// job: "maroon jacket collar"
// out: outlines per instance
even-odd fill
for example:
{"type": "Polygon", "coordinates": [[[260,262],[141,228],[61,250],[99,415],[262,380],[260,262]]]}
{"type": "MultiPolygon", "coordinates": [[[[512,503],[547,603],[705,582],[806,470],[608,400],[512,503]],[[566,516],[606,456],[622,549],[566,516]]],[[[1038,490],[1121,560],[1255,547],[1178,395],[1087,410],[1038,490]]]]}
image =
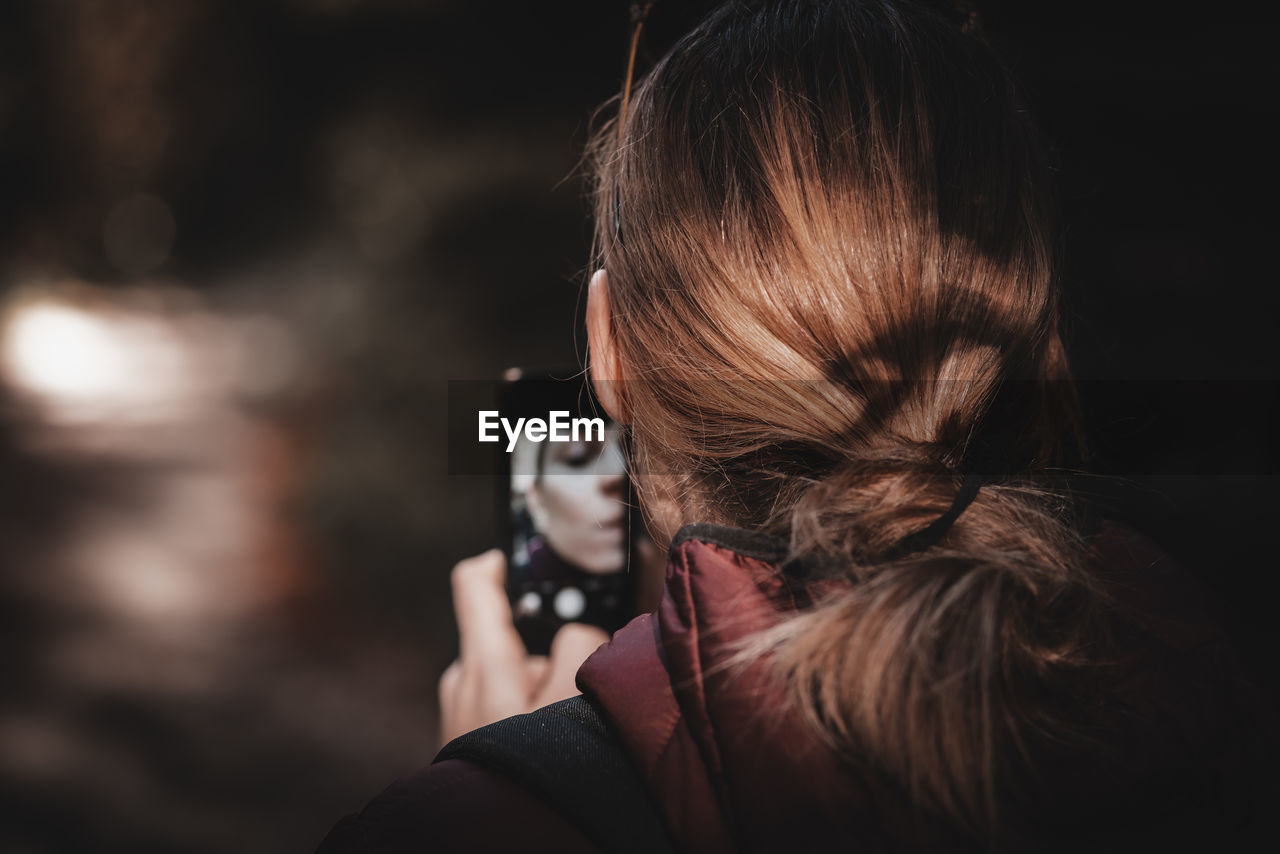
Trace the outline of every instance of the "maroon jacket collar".
{"type": "MultiPolygon", "coordinates": [[[[898,785],[865,769],[854,773],[841,766],[755,665],[744,670],[726,667],[735,645],[796,607],[795,597],[776,565],[786,554],[786,544],[759,534],[711,525],[682,528],[671,546],[663,600],[656,613],[636,618],[589,658],[578,673],[578,687],[595,702],[624,745],[680,849],[703,852],[801,850],[948,851],[981,849],[948,825],[917,810],[898,785]]],[[[1200,588],[1153,543],[1127,528],[1106,521],[1091,539],[1100,575],[1113,594],[1115,620],[1134,656],[1131,672],[1117,683],[1114,703],[1126,725],[1121,731],[1135,766],[1124,774],[1104,773],[1090,756],[1056,771],[1044,794],[1046,802],[1069,805],[1064,814],[1082,819],[1095,802],[1128,813],[1127,801],[1147,790],[1186,789],[1182,800],[1213,796],[1248,758],[1255,718],[1268,710],[1256,702],[1212,614],[1205,614],[1200,588]]]]}
{"type": "Polygon", "coordinates": [[[786,543],[761,534],[713,525],[683,527],[672,543],[663,600],[656,614],[638,617],[589,658],[578,673],[578,686],[595,702],[622,741],[680,846],[692,851],[769,850],[810,850],[812,846],[857,845],[863,850],[878,850],[891,838],[893,850],[951,850],[937,835],[938,827],[915,812],[893,786],[842,771],[834,757],[791,712],[777,688],[764,677],[758,666],[740,670],[727,667],[736,643],[766,627],[795,606],[793,596],[774,566],[786,553],[786,543]]]}

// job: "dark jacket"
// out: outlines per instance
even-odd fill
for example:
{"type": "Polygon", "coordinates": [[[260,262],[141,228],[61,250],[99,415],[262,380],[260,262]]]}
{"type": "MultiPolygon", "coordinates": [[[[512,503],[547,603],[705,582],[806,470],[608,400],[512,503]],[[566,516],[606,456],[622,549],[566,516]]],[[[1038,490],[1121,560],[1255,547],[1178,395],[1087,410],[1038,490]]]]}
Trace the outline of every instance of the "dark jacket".
{"type": "MultiPolygon", "coordinates": [[[[850,771],[798,719],[758,671],[731,671],[723,666],[734,643],[776,620],[778,610],[796,606],[775,564],[784,557],[784,545],[760,534],[716,526],[694,525],[682,529],[672,544],[665,595],[657,613],[636,618],[589,658],[578,673],[578,685],[621,741],[678,850],[694,852],[846,850],[855,851],[979,851],[985,846],[913,805],[899,786],[869,770],[850,771]]],[[[1093,539],[1114,597],[1117,624],[1132,655],[1114,686],[1120,744],[1107,746],[1105,763],[1090,754],[1060,758],[1046,773],[1043,788],[1046,815],[1061,817],[1044,834],[1052,850],[1146,850],[1157,844],[1168,850],[1195,843],[1219,849],[1250,820],[1249,797],[1256,782],[1246,774],[1267,751],[1270,721],[1187,577],[1147,539],[1108,522],[1093,539]]],[[[584,834],[531,793],[468,761],[440,762],[392,786],[361,812],[336,826],[320,849],[325,854],[346,851],[597,851],[584,834]]]]}

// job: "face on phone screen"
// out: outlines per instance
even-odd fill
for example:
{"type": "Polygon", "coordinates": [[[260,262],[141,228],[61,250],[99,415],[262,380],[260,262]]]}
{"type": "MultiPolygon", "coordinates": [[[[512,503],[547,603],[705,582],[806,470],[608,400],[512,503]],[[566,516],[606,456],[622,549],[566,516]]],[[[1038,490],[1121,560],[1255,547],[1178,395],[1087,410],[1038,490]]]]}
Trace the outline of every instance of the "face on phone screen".
{"type": "Polygon", "coordinates": [[[509,587],[516,624],[532,647],[543,647],[559,626],[567,622],[586,622],[614,631],[630,619],[629,570],[629,518],[626,470],[618,426],[607,421],[602,438],[598,436],[569,441],[533,441],[522,435],[511,454],[509,485],[509,587]]]}
{"type": "Polygon", "coordinates": [[[604,441],[588,440],[537,444],[532,453],[535,460],[534,475],[524,494],[524,504],[533,529],[524,554],[532,567],[539,555],[546,554],[590,574],[602,575],[624,571],[626,556],[626,507],[624,501],[625,469],[615,426],[606,430],[604,441]]]}

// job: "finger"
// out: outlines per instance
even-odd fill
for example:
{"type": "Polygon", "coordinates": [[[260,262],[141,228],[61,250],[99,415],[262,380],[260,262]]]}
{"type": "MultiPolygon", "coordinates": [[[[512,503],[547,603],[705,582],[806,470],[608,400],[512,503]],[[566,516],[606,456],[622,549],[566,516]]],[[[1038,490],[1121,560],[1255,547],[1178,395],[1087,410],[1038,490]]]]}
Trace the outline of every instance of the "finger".
{"type": "Polygon", "coordinates": [[[460,660],[454,660],[441,675],[438,684],[439,703],[443,707],[450,705],[456,695],[458,685],[462,675],[462,665],[460,660]]]}
{"type": "Polygon", "coordinates": [[[528,688],[529,696],[533,697],[541,687],[549,671],[550,659],[546,656],[539,655],[529,657],[526,662],[526,684],[528,688]]]}
{"type": "Polygon", "coordinates": [[[453,570],[451,577],[455,611],[459,628],[460,656],[466,662],[477,662],[486,672],[496,667],[506,671],[517,669],[527,654],[513,623],[512,615],[505,588],[505,557],[500,550],[493,550],[460,562],[453,570]]]}
{"type": "Polygon", "coordinates": [[[460,660],[454,660],[442,674],[438,683],[440,745],[446,744],[460,733],[455,722],[460,688],[464,671],[460,660]]]}
{"type": "Polygon", "coordinates": [[[571,623],[561,627],[552,642],[549,664],[542,684],[535,695],[535,705],[539,707],[580,693],[575,684],[576,673],[588,656],[609,639],[609,635],[600,628],[578,623],[571,623]]]}

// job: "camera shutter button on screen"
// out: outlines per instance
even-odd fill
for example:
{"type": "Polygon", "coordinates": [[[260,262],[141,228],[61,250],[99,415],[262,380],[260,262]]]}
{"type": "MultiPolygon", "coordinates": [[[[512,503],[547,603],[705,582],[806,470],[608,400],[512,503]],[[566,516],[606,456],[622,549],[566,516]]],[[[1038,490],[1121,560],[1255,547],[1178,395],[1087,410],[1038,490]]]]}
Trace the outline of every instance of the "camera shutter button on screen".
{"type": "Polygon", "coordinates": [[[529,591],[522,595],[517,602],[514,615],[518,618],[525,617],[535,617],[542,612],[542,600],[538,593],[533,591],[529,591]]]}
{"type": "Polygon", "coordinates": [[[563,620],[572,620],[582,615],[585,609],[586,601],[585,596],[582,591],[575,587],[565,587],[556,594],[553,604],[556,615],[563,620]]]}

